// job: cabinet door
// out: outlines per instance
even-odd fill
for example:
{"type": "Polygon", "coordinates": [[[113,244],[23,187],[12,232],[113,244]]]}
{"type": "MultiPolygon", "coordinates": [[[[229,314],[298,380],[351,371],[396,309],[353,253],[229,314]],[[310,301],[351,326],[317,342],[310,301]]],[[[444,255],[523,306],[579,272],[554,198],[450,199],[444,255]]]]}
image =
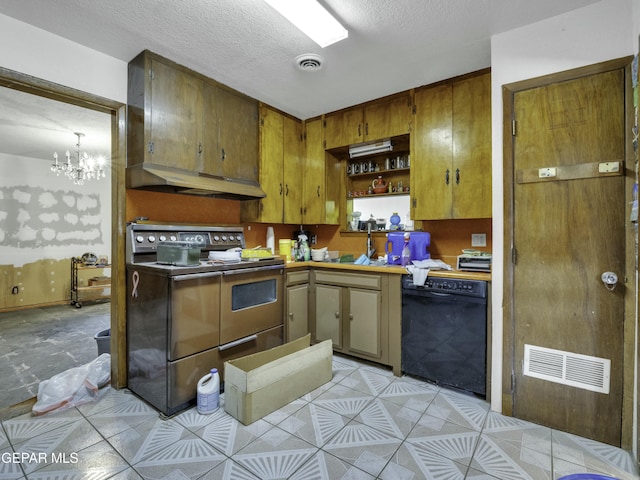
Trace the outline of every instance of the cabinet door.
{"type": "Polygon", "coordinates": [[[152,64],[151,96],[149,116],[150,133],[149,140],[153,145],[150,149],[148,144],[144,147],[152,151],[150,158],[154,164],[196,171],[198,167],[203,125],[203,81],[194,75],[154,59],[152,64]]]}
{"type": "Polygon", "coordinates": [[[453,83],[453,186],[452,218],[491,218],[491,84],[490,73],[453,83]]]}
{"type": "Polygon", "coordinates": [[[363,142],[364,140],[363,112],[362,108],[356,108],[343,110],[329,114],[325,116],[325,135],[326,149],[341,147],[363,142]]]}
{"type": "Polygon", "coordinates": [[[315,338],[317,342],[332,339],[334,349],[342,350],[342,332],[342,287],[316,284],[316,313],[315,338]]]}
{"type": "Polygon", "coordinates": [[[303,176],[302,159],[302,123],[289,117],[283,116],[283,135],[280,141],[283,145],[283,156],[281,160],[283,174],[284,192],[283,216],[285,224],[300,224],[302,221],[302,204],[303,176]]]}
{"type": "Polygon", "coordinates": [[[415,130],[412,135],[413,141],[411,165],[412,218],[420,220],[433,219],[446,219],[451,218],[452,208],[452,191],[451,184],[454,179],[455,175],[452,171],[452,88],[450,84],[422,89],[415,92],[416,113],[415,118],[415,130]]]}
{"type": "Polygon", "coordinates": [[[225,177],[240,179],[254,182],[258,182],[258,106],[257,101],[245,97],[221,87],[217,87],[217,101],[218,123],[219,132],[216,156],[219,161],[218,175],[225,177]]]}
{"type": "Polygon", "coordinates": [[[303,222],[307,224],[318,224],[325,223],[324,213],[325,211],[325,199],[326,195],[325,186],[325,152],[323,142],[323,134],[322,119],[317,119],[312,121],[306,122],[306,152],[304,165],[303,184],[303,199],[302,203],[303,213],[303,222]]]}
{"type": "Polygon", "coordinates": [[[287,315],[286,319],[287,335],[287,341],[292,341],[305,335],[309,332],[308,319],[308,311],[309,287],[307,283],[302,285],[292,286],[287,288],[287,315]]]}
{"type": "Polygon", "coordinates": [[[366,356],[377,359],[381,358],[382,354],[381,347],[381,291],[349,288],[349,311],[348,322],[349,340],[348,351],[361,356],[366,356]]]}
{"type": "Polygon", "coordinates": [[[365,106],[364,111],[364,126],[365,140],[370,141],[380,140],[386,138],[407,134],[410,132],[412,103],[410,94],[407,92],[401,96],[374,102],[365,106]]]}
{"type": "Polygon", "coordinates": [[[261,108],[260,131],[260,184],[267,196],[260,200],[259,213],[259,221],[271,223],[283,223],[283,197],[284,190],[282,165],[283,153],[283,116],[269,108],[261,108]]]}

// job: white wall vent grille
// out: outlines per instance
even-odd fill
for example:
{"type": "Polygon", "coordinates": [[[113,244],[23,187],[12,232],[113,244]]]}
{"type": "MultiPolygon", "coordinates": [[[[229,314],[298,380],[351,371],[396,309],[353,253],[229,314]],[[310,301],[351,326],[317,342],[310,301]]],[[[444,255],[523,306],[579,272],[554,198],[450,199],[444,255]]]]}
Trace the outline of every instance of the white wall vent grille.
{"type": "Polygon", "coordinates": [[[525,344],[524,357],[524,375],[605,394],[609,394],[610,384],[610,365],[611,361],[607,359],[525,344]]]}

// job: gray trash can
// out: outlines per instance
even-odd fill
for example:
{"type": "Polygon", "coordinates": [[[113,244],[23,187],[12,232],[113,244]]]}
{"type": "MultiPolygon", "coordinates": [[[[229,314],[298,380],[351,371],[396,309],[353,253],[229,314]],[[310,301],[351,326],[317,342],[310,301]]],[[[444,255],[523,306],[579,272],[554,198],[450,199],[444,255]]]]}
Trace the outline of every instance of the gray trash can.
{"type": "Polygon", "coordinates": [[[98,353],[98,357],[104,353],[110,353],[110,329],[99,331],[94,337],[97,343],[98,353]]]}

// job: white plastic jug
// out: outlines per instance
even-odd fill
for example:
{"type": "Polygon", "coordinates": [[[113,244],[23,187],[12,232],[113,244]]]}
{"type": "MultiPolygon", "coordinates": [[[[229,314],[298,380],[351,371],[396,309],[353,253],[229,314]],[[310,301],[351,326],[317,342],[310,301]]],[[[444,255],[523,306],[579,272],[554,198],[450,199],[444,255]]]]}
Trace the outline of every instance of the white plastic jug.
{"type": "Polygon", "coordinates": [[[197,411],[201,414],[212,414],[219,406],[219,398],[220,382],[218,370],[214,367],[209,373],[200,379],[197,385],[197,411]]]}

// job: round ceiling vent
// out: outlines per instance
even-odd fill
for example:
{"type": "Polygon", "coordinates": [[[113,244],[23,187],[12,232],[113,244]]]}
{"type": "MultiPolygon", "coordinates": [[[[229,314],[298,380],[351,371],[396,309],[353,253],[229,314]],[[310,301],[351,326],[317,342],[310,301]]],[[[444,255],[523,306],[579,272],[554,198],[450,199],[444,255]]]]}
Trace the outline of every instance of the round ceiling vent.
{"type": "Polygon", "coordinates": [[[304,71],[311,72],[317,71],[321,69],[323,65],[323,59],[321,56],[314,54],[305,54],[298,56],[295,60],[296,64],[300,70],[304,71]]]}

